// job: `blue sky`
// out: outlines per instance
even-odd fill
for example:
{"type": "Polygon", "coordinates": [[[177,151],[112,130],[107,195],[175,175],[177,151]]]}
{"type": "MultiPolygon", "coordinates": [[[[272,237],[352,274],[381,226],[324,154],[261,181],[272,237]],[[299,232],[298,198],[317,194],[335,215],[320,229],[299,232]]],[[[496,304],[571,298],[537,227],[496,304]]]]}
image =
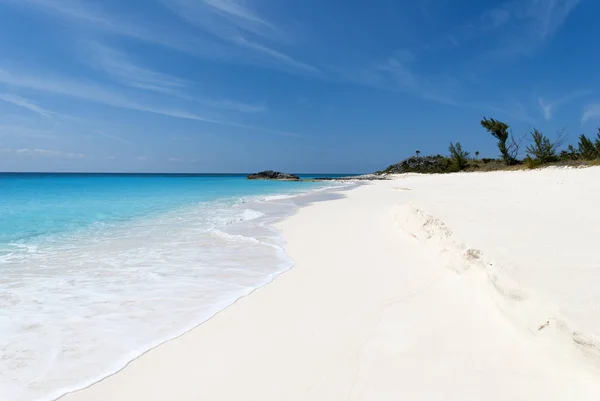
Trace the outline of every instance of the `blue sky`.
{"type": "Polygon", "coordinates": [[[551,136],[564,127],[572,143],[581,131],[593,135],[600,122],[600,76],[597,72],[600,56],[595,43],[600,34],[600,2],[589,0],[531,0],[509,1],[473,0],[285,0],[0,0],[0,171],[246,172],[270,168],[295,172],[363,172],[377,170],[414,153],[446,153],[449,141],[459,141],[469,150],[496,157],[495,141],[478,126],[483,115],[504,120],[520,135],[535,126],[551,136]]]}

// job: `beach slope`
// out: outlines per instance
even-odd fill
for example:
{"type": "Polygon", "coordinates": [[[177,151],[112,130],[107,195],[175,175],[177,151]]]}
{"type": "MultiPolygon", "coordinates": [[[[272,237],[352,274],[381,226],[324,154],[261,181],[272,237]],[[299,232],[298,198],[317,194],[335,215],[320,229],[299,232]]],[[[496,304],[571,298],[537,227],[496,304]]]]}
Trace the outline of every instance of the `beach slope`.
{"type": "MultiPolygon", "coordinates": [[[[578,190],[598,201],[600,169],[581,170],[399,177],[390,181],[370,183],[346,192],[344,198],[311,204],[278,225],[287,241],[287,249],[296,266],[187,334],[150,351],[118,373],[89,388],[63,397],[62,401],[162,401],[219,400],[238,401],[409,400],[413,401],[600,400],[600,381],[593,353],[586,354],[563,327],[547,320],[550,312],[560,316],[560,307],[547,309],[542,300],[562,299],[572,309],[562,291],[572,292],[584,285],[571,278],[564,286],[545,276],[539,297],[532,297],[536,275],[544,275],[537,264],[533,273],[528,267],[550,240],[591,278],[599,275],[592,252],[581,254],[574,241],[548,235],[512,235],[517,224],[544,224],[535,233],[561,230],[535,210],[530,221],[518,220],[536,207],[535,200],[547,193],[547,211],[568,208],[571,217],[586,213],[598,216],[592,201],[584,200],[573,206],[578,190]],[[493,196],[518,196],[519,207],[494,208],[493,196]]],[[[564,274],[563,258],[545,256],[558,281],[564,274]]],[[[582,237],[591,236],[600,244],[597,230],[583,228],[582,237]]]]}

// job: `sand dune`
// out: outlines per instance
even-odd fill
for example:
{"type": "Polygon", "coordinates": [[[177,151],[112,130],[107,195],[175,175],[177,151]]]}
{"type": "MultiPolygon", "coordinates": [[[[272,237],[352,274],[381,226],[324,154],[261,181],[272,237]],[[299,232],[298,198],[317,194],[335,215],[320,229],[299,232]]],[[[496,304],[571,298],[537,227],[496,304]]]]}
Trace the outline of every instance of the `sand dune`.
{"type": "Polygon", "coordinates": [[[392,181],[372,183],[347,191],[345,198],[312,204],[279,224],[287,243],[287,249],[297,266],[187,334],[150,351],[117,374],[85,390],[64,397],[63,401],[236,400],[412,400],[476,401],[485,400],[600,400],[600,372],[597,367],[595,333],[600,333],[599,291],[594,292],[600,277],[599,252],[593,247],[600,243],[600,168],[591,169],[433,176],[401,176],[392,181]]]}

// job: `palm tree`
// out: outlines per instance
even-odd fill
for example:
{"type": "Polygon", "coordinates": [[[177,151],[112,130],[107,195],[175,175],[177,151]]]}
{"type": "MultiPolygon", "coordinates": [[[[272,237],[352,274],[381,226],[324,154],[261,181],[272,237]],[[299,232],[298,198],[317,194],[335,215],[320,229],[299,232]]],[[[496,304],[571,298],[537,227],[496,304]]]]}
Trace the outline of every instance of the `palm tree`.
{"type": "Polygon", "coordinates": [[[479,151],[477,151],[475,152],[476,160],[478,160],[479,155],[479,151]]]}
{"type": "Polygon", "coordinates": [[[421,152],[420,151],[420,150],[416,150],[416,154],[418,158],[421,152]]]}

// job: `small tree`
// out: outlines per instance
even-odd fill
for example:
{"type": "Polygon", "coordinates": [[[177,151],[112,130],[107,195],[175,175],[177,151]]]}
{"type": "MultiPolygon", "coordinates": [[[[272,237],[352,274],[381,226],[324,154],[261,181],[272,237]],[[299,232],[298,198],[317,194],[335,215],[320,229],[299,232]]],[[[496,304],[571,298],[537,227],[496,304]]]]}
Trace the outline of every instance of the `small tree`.
{"type": "MultiPolygon", "coordinates": [[[[593,160],[600,156],[594,143],[588,138],[583,134],[579,135],[578,152],[583,160],[593,160]]],[[[600,143],[597,139],[596,144],[600,143]]]]}
{"type": "Polygon", "coordinates": [[[500,151],[502,158],[507,165],[513,165],[518,163],[517,157],[518,155],[520,142],[516,141],[514,137],[508,131],[509,127],[508,125],[500,121],[493,119],[488,119],[485,117],[481,121],[481,125],[499,141],[497,145],[500,151]],[[509,136],[511,140],[509,143],[509,136]]]}
{"type": "Polygon", "coordinates": [[[421,152],[420,150],[416,150],[416,156],[419,157],[421,152]]]}
{"type": "Polygon", "coordinates": [[[478,150],[477,152],[476,150],[475,155],[476,160],[478,160],[480,152],[478,150]]]}
{"type": "Polygon", "coordinates": [[[558,161],[557,151],[562,142],[561,134],[555,142],[553,142],[539,131],[535,128],[531,134],[533,143],[526,148],[529,160],[534,160],[538,164],[543,164],[558,161]]]}
{"type": "Polygon", "coordinates": [[[576,148],[572,145],[569,145],[567,149],[566,150],[562,150],[558,158],[562,161],[575,161],[580,159],[580,154],[576,148]]]}
{"type": "Polygon", "coordinates": [[[464,169],[468,166],[468,160],[469,152],[463,150],[460,142],[455,143],[457,144],[450,143],[449,147],[450,157],[452,161],[452,166],[455,171],[460,171],[464,169]]]}

